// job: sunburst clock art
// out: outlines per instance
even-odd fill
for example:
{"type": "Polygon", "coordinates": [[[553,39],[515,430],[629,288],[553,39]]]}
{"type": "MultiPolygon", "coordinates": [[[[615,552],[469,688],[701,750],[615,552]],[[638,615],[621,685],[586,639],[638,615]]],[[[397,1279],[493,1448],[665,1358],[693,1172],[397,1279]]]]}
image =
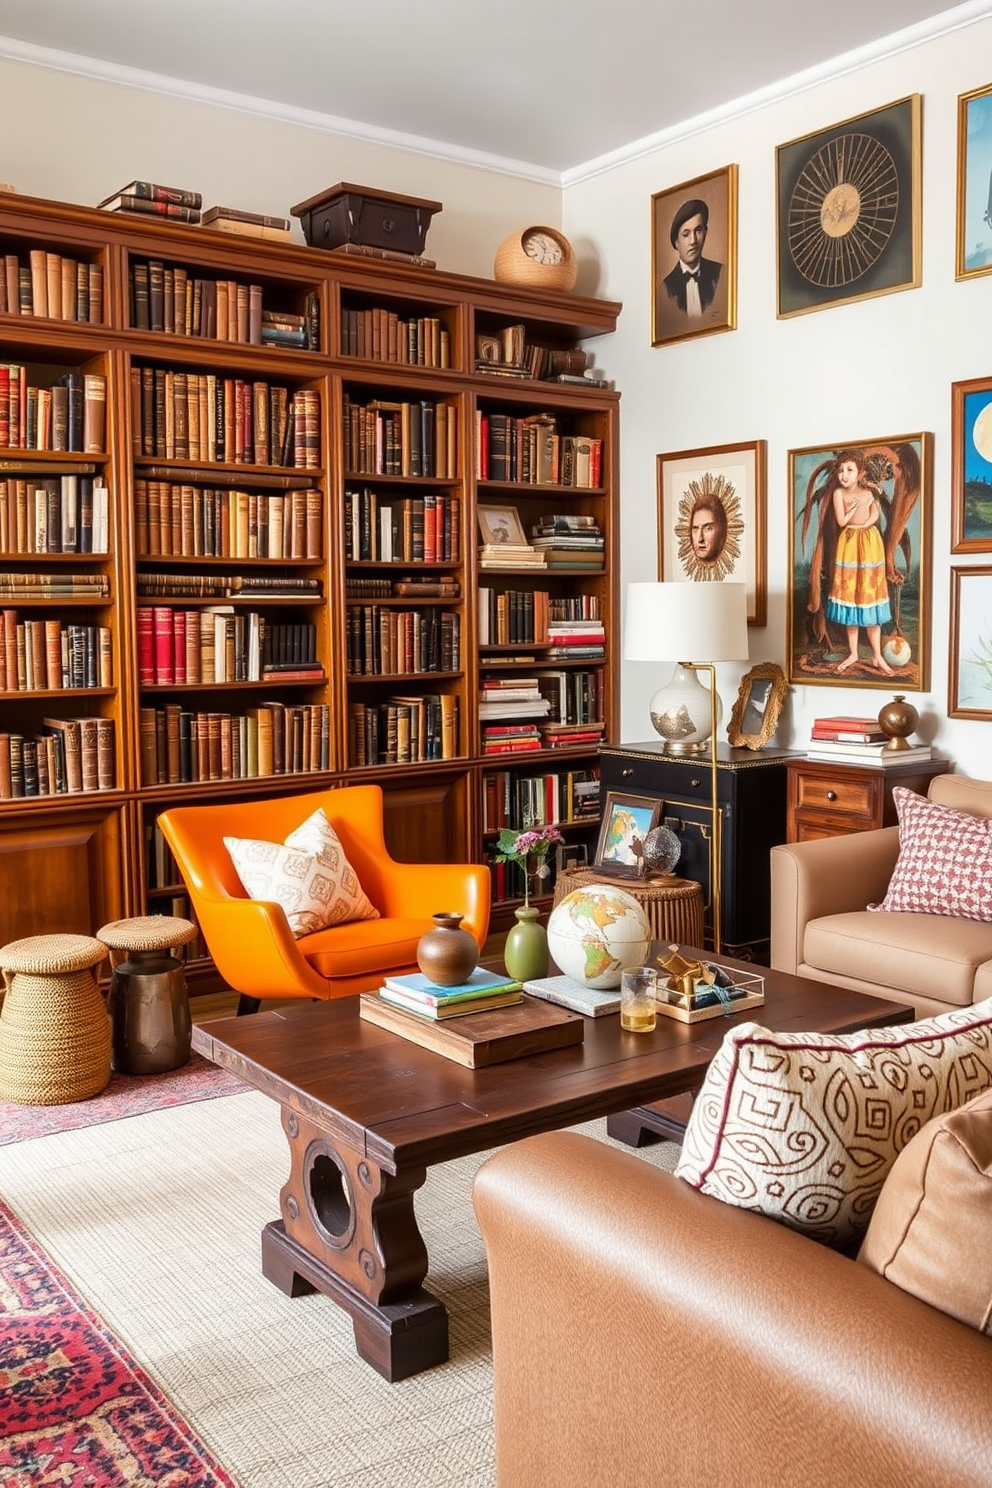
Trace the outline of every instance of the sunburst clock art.
{"type": "Polygon", "coordinates": [[[921,96],[914,95],[777,148],[778,316],[782,318],[884,293],[917,287],[921,281],[921,96]]]}

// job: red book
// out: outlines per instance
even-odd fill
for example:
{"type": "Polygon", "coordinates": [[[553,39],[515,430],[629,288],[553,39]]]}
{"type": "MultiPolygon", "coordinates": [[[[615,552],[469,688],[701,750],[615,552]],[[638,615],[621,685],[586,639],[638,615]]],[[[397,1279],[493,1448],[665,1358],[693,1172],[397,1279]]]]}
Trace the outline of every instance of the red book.
{"type": "Polygon", "coordinates": [[[173,680],[176,685],[186,684],[186,612],[181,610],[175,610],[172,615],[173,637],[173,680]]]}
{"type": "Polygon", "coordinates": [[[156,685],[174,685],[175,681],[174,669],[173,610],[167,606],[154,606],[153,613],[154,657],[155,681],[156,685]]]}
{"type": "Polygon", "coordinates": [[[137,610],[137,640],[139,685],[152,685],[155,681],[155,663],[153,621],[153,610],[148,607],[142,607],[137,610]]]}

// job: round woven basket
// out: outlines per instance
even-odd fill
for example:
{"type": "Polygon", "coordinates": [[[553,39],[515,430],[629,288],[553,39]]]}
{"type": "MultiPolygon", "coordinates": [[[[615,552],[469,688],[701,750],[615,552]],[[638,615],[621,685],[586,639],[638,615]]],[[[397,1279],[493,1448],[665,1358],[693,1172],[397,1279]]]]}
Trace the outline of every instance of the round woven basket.
{"type": "Polygon", "coordinates": [[[535,226],[521,229],[509,235],[497,248],[494,264],[494,277],[497,281],[528,287],[568,292],[574,287],[578,273],[578,265],[572,246],[560,231],[543,226],[535,226]],[[527,255],[522,242],[524,234],[537,231],[548,234],[563,247],[564,257],[559,264],[541,264],[527,255]]]}
{"type": "Polygon", "coordinates": [[[83,1100],[101,1092],[109,1081],[111,1066],[111,1032],[106,1010],[92,968],[106,957],[106,948],[94,937],[70,935],[45,935],[13,942],[0,950],[6,993],[0,1013],[0,1100],[22,1104],[56,1105],[83,1100]]]}

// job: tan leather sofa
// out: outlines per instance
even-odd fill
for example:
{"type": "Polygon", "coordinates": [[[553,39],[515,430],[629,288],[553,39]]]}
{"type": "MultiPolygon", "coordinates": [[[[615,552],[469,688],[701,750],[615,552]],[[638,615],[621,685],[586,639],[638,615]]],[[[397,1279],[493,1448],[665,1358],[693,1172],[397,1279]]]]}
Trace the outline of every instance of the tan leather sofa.
{"type": "Polygon", "coordinates": [[[574,1132],[534,1137],[498,1152],[478,1170],[472,1195],[488,1253],[492,1305],[498,1488],[864,1488],[987,1488],[992,1481],[992,1341],[912,1296],[865,1267],[753,1212],[725,1206],[647,1162],[574,1132]]]}
{"type": "MultiPolygon", "coordinates": [[[[899,829],[895,826],[872,831],[778,846],[771,850],[771,963],[774,968],[881,997],[913,1004],[920,1018],[992,997],[992,924],[947,916],[866,911],[867,904],[882,901],[898,855],[899,829]]],[[[978,816],[992,818],[992,783],[950,774],[934,777],[927,792],[933,802],[978,816]]]]}

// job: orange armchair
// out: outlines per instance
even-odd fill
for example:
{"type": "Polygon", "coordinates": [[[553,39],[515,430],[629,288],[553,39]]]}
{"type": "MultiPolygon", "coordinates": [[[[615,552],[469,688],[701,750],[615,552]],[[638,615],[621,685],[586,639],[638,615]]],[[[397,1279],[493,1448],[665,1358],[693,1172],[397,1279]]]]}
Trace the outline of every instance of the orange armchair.
{"type": "Polygon", "coordinates": [[[363,785],[294,796],[175,808],[162,813],[157,820],[184,879],[207,947],[220,974],[245,999],[300,997],[325,1000],[375,989],[386,974],[416,971],[416,946],[437,911],[458,912],[481,948],[489,930],[490,874],[483,865],[403,863],[389,857],[384,838],[382,789],[376,785],[363,785]],[[248,898],[222,839],[227,835],[279,842],[322,807],[380,918],[344,923],[295,939],[281,905],[248,898]]]}

